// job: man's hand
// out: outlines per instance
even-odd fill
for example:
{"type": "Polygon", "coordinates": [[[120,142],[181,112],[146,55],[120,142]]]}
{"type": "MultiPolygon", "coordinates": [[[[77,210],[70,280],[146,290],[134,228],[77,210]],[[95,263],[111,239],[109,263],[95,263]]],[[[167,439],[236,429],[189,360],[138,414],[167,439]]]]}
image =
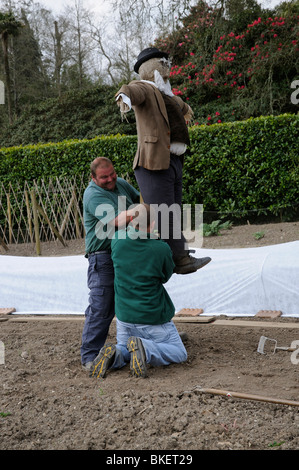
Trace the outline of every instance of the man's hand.
{"type": "Polygon", "coordinates": [[[109,223],[109,224],[119,228],[124,227],[131,221],[131,218],[136,216],[136,207],[123,211],[114,219],[110,222],[109,223]]]}

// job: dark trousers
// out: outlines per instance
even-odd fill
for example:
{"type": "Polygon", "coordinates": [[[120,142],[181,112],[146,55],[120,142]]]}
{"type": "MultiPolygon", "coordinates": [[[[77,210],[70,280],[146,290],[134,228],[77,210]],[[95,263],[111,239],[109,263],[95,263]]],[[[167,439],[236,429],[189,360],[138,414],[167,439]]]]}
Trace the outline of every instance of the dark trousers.
{"type": "MultiPolygon", "coordinates": [[[[171,154],[170,165],[167,170],[149,170],[139,166],[135,170],[135,176],[144,202],[148,204],[159,205],[166,204],[169,208],[175,203],[181,210],[182,202],[182,161],[180,157],[171,154]]],[[[175,217],[171,211],[169,213],[169,235],[166,237],[162,236],[164,231],[162,226],[163,222],[160,211],[158,211],[158,230],[161,236],[169,245],[172,251],[174,258],[186,254],[186,241],[181,231],[181,220],[180,215],[175,221],[175,217]]]]}
{"type": "Polygon", "coordinates": [[[82,364],[93,361],[106,341],[110,325],[115,313],[114,304],[114,270],[111,255],[107,253],[95,254],[89,256],[88,278],[87,280],[89,291],[89,304],[85,312],[85,321],[82,334],[81,357],[82,364]]]}

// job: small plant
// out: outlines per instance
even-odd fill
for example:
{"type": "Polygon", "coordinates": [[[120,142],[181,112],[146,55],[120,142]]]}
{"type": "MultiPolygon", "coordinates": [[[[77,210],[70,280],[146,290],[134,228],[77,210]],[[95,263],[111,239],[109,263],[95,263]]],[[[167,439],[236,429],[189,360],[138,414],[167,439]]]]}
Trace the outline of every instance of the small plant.
{"type": "Polygon", "coordinates": [[[6,417],[11,415],[11,413],[9,412],[0,412],[0,417],[6,417]]]}
{"type": "Polygon", "coordinates": [[[256,232],[254,233],[254,237],[257,241],[258,240],[264,237],[265,233],[266,232],[261,231],[260,232],[256,232]]]}
{"type": "Polygon", "coordinates": [[[282,445],[282,443],[283,445],[285,441],[279,442],[274,441],[274,442],[269,444],[269,447],[278,447],[282,445]]]}
{"type": "Polygon", "coordinates": [[[224,222],[221,222],[221,220],[218,220],[214,221],[210,224],[204,223],[203,226],[203,236],[208,237],[206,236],[211,236],[220,235],[220,231],[225,229],[226,230],[231,228],[232,226],[232,222],[228,221],[224,222]]]}

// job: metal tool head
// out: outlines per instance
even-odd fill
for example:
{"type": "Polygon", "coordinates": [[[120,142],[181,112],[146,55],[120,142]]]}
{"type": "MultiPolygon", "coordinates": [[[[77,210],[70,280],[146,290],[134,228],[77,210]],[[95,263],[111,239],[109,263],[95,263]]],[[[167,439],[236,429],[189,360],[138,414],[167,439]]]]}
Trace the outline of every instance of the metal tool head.
{"type": "MultiPolygon", "coordinates": [[[[277,345],[277,341],[274,339],[269,338],[264,336],[261,336],[258,345],[257,352],[261,354],[265,354],[268,352],[265,352],[266,344],[266,343],[270,342],[270,343],[274,344],[274,349],[273,347],[271,351],[273,355],[275,353],[277,345]]],[[[268,347],[268,344],[267,345],[268,347]]]]}

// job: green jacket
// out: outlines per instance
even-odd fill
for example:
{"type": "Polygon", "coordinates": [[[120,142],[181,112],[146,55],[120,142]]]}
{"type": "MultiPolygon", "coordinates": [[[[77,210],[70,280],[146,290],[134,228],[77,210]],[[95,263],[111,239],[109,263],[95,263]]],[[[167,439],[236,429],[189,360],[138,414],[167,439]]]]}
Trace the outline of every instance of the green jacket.
{"type": "Polygon", "coordinates": [[[111,245],[111,238],[113,238],[115,227],[106,225],[112,220],[123,210],[127,209],[133,204],[139,202],[139,192],[127,182],[121,178],[117,178],[116,186],[114,191],[109,191],[100,187],[91,180],[85,191],[83,197],[83,210],[84,226],[86,234],[85,241],[85,248],[87,254],[95,251],[110,249],[111,245]],[[122,196],[125,199],[121,200],[118,198],[122,196]]]}
{"type": "Polygon", "coordinates": [[[162,324],[171,320],[175,313],[175,309],[171,299],[163,284],[169,280],[173,272],[174,264],[171,250],[167,243],[152,234],[141,232],[136,232],[134,228],[128,226],[127,230],[121,230],[117,232],[111,244],[112,252],[112,257],[115,275],[115,314],[119,320],[130,323],[149,324],[162,324]],[[136,234],[139,234],[140,238],[136,238],[136,234]]]}

